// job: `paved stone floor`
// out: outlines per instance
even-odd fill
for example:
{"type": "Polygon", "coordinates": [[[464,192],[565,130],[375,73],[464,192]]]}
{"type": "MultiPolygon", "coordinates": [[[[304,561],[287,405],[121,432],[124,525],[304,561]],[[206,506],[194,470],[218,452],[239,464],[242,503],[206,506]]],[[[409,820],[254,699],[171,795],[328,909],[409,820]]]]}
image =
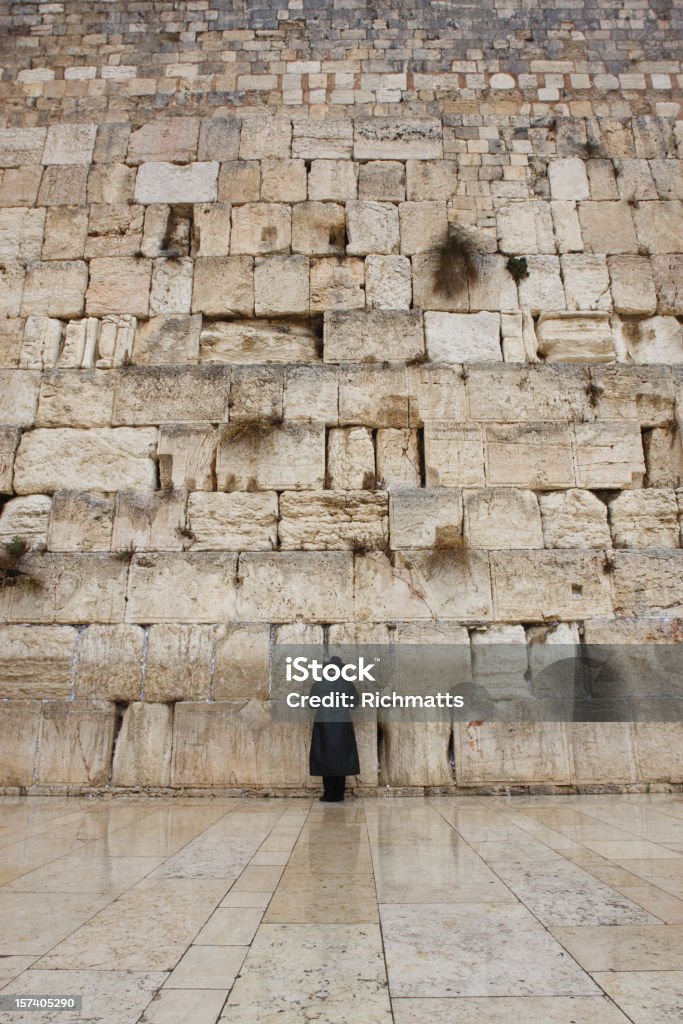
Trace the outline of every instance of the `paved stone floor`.
{"type": "Polygon", "coordinates": [[[4,994],[83,994],[83,1013],[4,1012],[0,1020],[9,1024],[84,1021],[111,1024],[212,1024],[219,1019],[236,1024],[379,1024],[456,1024],[496,1022],[535,1024],[669,1024],[683,1015],[683,795],[413,798],[352,800],[337,806],[306,800],[0,798],[0,991],[4,994]]]}

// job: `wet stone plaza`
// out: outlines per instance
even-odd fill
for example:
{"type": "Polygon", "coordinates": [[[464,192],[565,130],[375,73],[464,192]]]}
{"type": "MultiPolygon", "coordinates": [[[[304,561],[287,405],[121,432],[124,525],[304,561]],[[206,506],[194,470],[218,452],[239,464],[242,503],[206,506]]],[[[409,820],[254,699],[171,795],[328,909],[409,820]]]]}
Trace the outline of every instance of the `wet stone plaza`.
{"type": "Polygon", "coordinates": [[[67,1024],[71,1021],[108,1024],[303,1024],[462,1024],[517,1021],[539,1024],[663,1024],[680,1021],[683,1010],[683,795],[658,793],[619,795],[349,799],[339,806],[306,799],[126,799],[10,797],[0,798],[0,995],[83,996],[82,1011],[1,1011],[1,1024],[67,1024]]]}

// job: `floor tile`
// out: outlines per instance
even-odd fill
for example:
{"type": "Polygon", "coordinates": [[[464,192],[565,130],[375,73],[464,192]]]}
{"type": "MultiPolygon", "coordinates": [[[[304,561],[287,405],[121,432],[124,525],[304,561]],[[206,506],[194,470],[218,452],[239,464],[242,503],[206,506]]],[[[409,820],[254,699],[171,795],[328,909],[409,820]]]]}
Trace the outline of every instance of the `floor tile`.
{"type": "Polygon", "coordinates": [[[115,899],[113,894],[73,893],[66,894],[40,893],[12,893],[0,891],[0,956],[13,955],[37,955],[45,953],[81,926],[115,899]]]}
{"type": "Polygon", "coordinates": [[[256,908],[249,909],[243,908],[226,908],[218,907],[194,940],[194,945],[246,945],[252,941],[263,916],[263,912],[256,908]]]}
{"type": "Polygon", "coordinates": [[[636,971],[627,973],[597,973],[595,979],[635,1024],[679,1024],[683,1017],[683,971],[652,971],[640,972],[636,971]]]}
{"type": "Polygon", "coordinates": [[[168,976],[160,972],[142,973],[106,970],[88,971],[58,971],[38,969],[30,969],[3,989],[3,994],[60,995],[82,995],[84,1008],[80,1014],[73,1014],[63,1011],[33,1011],[0,1013],[1,1024],[68,1024],[72,1021],[82,1021],[86,1024],[136,1024],[141,1013],[168,976]]]}
{"type": "Polygon", "coordinates": [[[392,999],[395,1024],[629,1024],[628,1018],[605,997],[561,997],[530,997],[399,999],[392,999]]]}
{"type": "Polygon", "coordinates": [[[624,925],[617,928],[609,926],[556,928],[551,929],[558,940],[585,969],[591,973],[599,971],[683,971],[683,925],[624,925]]]}
{"type": "Polygon", "coordinates": [[[223,990],[182,989],[173,990],[162,989],[149,1005],[140,1019],[139,1024],[216,1024],[229,991],[223,990]]]}
{"type": "Polygon", "coordinates": [[[231,988],[247,953],[249,946],[212,946],[204,945],[200,946],[192,945],[187,951],[165,983],[165,989],[175,989],[193,988],[226,990],[231,988]]]}

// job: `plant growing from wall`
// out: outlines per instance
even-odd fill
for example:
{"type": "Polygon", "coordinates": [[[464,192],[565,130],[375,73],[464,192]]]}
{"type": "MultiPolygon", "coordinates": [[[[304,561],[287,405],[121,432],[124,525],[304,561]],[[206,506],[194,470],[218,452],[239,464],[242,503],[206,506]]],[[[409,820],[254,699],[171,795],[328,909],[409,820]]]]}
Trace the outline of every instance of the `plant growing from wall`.
{"type": "Polygon", "coordinates": [[[10,541],[3,545],[0,554],[0,588],[4,588],[21,585],[40,586],[39,582],[28,567],[25,558],[29,550],[29,544],[24,538],[14,535],[10,541]]]}
{"type": "Polygon", "coordinates": [[[518,282],[529,276],[528,263],[526,257],[518,257],[512,256],[507,259],[506,268],[516,282],[518,282]]]}
{"type": "Polygon", "coordinates": [[[461,295],[470,285],[475,283],[479,277],[482,252],[476,238],[459,224],[449,224],[444,239],[430,251],[434,258],[434,266],[432,286],[435,293],[451,298],[461,295]]]}

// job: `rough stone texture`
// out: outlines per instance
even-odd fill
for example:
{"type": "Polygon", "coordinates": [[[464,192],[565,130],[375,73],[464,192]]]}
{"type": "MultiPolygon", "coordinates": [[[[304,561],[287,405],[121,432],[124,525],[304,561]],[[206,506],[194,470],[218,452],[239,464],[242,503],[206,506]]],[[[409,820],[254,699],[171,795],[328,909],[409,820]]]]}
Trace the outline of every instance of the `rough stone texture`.
{"type": "Polygon", "coordinates": [[[636,491],[624,491],[610,501],[609,508],[609,520],[614,546],[618,548],[674,548],[678,546],[678,511],[675,494],[672,490],[659,490],[652,487],[636,491]]]}
{"type": "Polygon", "coordinates": [[[467,314],[429,312],[425,314],[425,332],[427,351],[432,362],[439,363],[486,362],[502,359],[500,338],[501,334],[500,315],[486,312],[467,314]]]}
{"type": "Polygon", "coordinates": [[[615,360],[615,350],[608,314],[572,313],[547,313],[540,316],[536,328],[539,354],[548,362],[609,362],[615,360]]]}
{"type": "Polygon", "coordinates": [[[151,457],[157,437],[156,429],[119,427],[112,429],[95,428],[90,430],[62,429],[38,429],[22,437],[16,457],[14,486],[17,493],[28,494],[38,491],[51,492],[65,488],[76,490],[114,491],[124,488],[152,489],[155,484],[155,468],[151,457]]]}
{"type": "Polygon", "coordinates": [[[117,741],[112,766],[112,785],[129,787],[133,786],[150,787],[166,786],[170,784],[173,710],[169,705],[148,703],[132,703],[126,708],[117,741]]]}
{"type": "Polygon", "coordinates": [[[406,361],[420,357],[424,354],[424,341],[422,321],[419,311],[374,310],[376,311],[325,313],[324,358],[326,362],[376,362],[382,359],[392,361],[406,361]]]}
{"type": "Polygon", "coordinates": [[[256,494],[244,494],[237,492],[230,494],[203,492],[189,495],[187,514],[188,528],[194,536],[192,543],[193,550],[271,550],[277,542],[278,505],[277,496],[273,491],[256,494]]]}
{"type": "Polygon", "coordinates": [[[39,626],[9,625],[0,627],[0,698],[66,699],[70,696],[73,685],[72,673],[73,653],[77,640],[77,631],[71,626],[39,626]]]}
{"type": "Polygon", "coordinates": [[[538,495],[543,527],[544,546],[551,548],[603,548],[611,546],[611,541],[607,518],[607,509],[604,503],[589,490],[570,489],[563,491],[538,495]]]}
{"type": "Polygon", "coordinates": [[[388,537],[388,496],[383,493],[345,491],[316,494],[284,493],[280,501],[280,519],[279,536],[282,549],[314,550],[380,548],[386,545],[388,537]]]}
{"type": "Polygon", "coordinates": [[[145,701],[205,700],[209,698],[212,681],[212,666],[215,650],[214,627],[207,625],[161,623],[150,626],[149,631],[144,689],[145,701]]]}

